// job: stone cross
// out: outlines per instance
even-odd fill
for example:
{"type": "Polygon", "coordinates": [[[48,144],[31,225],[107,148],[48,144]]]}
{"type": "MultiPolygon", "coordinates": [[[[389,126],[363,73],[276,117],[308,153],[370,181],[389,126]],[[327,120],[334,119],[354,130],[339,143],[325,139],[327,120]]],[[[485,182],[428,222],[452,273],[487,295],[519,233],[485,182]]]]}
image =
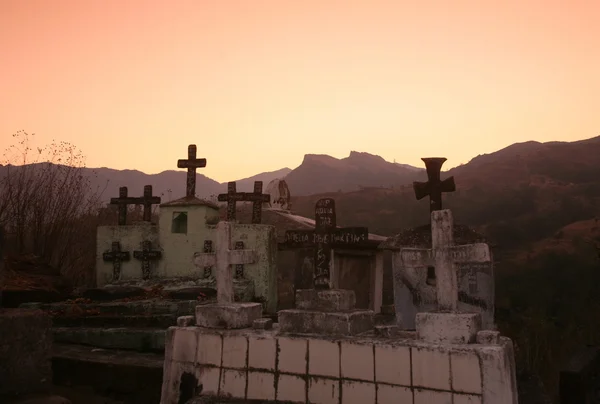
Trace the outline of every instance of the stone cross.
{"type": "Polygon", "coordinates": [[[179,159],[177,163],[177,168],[187,168],[186,195],[186,197],[195,197],[196,181],[196,169],[206,167],[207,160],[204,158],[197,159],[197,149],[196,145],[188,145],[188,159],[179,159]]]}
{"type": "Polygon", "coordinates": [[[239,202],[244,201],[245,193],[240,192],[236,192],[236,182],[228,182],[228,190],[227,194],[218,194],[218,201],[223,202],[227,202],[227,221],[235,221],[236,217],[236,203],[239,202]]]}
{"type": "Polygon", "coordinates": [[[314,287],[320,289],[330,289],[330,282],[331,250],[337,246],[343,247],[354,246],[360,245],[363,242],[368,240],[368,229],[363,227],[337,228],[336,219],[335,201],[331,197],[318,200],[315,206],[315,230],[287,230],[285,236],[284,248],[315,248],[314,263],[315,272],[314,277],[314,287]]]}
{"type": "Polygon", "coordinates": [[[140,260],[142,264],[142,271],[143,279],[146,280],[150,278],[150,262],[158,260],[163,256],[160,250],[152,250],[150,241],[146,240],[142,244],[142,251],[134,251],[133,254],[134,258],[140,260]]]}
{"type": "MultiPolygon", "coordinates": [[[[204,240],[203,252],[207,254],[213,252],[213,245],[212,240],[204,240]]],[[[212,274],[212,266],[205,266],[204,269],[204,278],[210,278],[212,274]]]]}
{"type": "Polygon", "coordinates": [[[217,302],[225,304],[234,302],[233,274],[231,266],[239,264],[248,264],[257,262],[258,256],[256,250],[242,249],[237,250],[232,248],[232,242],[231,238],[232,224],[228,221],[221,221],[217,224],[216,233],[216,251],[213,253],[194,253],[194,264],[201,269],[207,266],[212,266],[216,268],[217,302]]]}
{"type": "Polygon", "coordinates": [[[118,225],[126,225],[127,209],[128,205],[144,205],[143,220],[147,222],[151,222],[151,209],[153,204],[160,204],[162,198],[152,195],[152,186],[147,184],[144,188],[144,192],[142,197],[129,197],[127,187],[119,187],[119,198],[111,198],[110,204],[118,205],[118,225]]]}
{"type": "Polygon", "coordinates": [[[253,193],[247,195],[247,200],[253,202],[252,224],[260,224],[262,220],[262,207],[264,203],[270,203],[270,194],[262,194],[263,182],[261,181],[255,181],[254,186],[253,193]]]}
{"type": "Polygon", "coordinates": [[[110,198],[110,204],[114,205],[118,205],[118,226],[126,225],[127,209],[127,205],[132,205],[137,203],[137,198],[132,198],[128,197],[128,187],[119,187],[119,198],[110,198]]]}
{"type": "Polygon", "coordinates": [[[439,311],[457,311],[459,296],[456,265],[463,263],[486,263],[491,262],[491,253],[488,245],[484,243],[479,243],[467,245],[454,245],[453,236],[453,218],[450,209],[431,212],[432,240],[432,249],[408,248],[402,248],[400,252],[400,265],[405,268],[424,268],[435,267],[437,304],[439,311]]]}
{"type": "Polygon", "coordinates": [[[113,263],[113,279],[117,281],[120,277],[121,269],[121,263],[130,260],[130,253],[127,251],[121,251],[120,243],[117,241],[111,243],[111,251],[103,253],[103,261],[113,263]]]}
{"type": "Polygon", "coordinates": [[[442,181],[440,178],[442,165],[448,159],[444,158],[422,158],[425,164],[428,178],[428,182],[414,182],[413,187],[417,200],[419,200],[427,196],[430,196],[430,212],[436,211],[442,209],[442,193],[453,192],[456,190],[454,179],[454,177],[450,177],[442,181]]]}
{"type": "Polygon", "coordinates": [[[144,208],[143,213],[143,221],[151,222],[152,206],[154,204],[161,204],[161,198],[157,196],[152,196],[153,192],[152,185],[145,185],[144,190],[143,196],[141,199],[142,204],[144,208]]]}

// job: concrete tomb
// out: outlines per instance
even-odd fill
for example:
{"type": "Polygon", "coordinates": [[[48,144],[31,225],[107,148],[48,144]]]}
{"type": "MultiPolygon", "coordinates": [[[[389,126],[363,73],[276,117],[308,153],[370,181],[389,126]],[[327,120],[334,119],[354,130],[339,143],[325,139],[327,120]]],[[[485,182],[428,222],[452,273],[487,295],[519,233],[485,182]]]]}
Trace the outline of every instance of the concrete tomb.
{"type": "Polygon", "coordinates": [[[346,289],[355,291],[357,308],[368,309],[380,313],[382,304],[383,275],[384,269],[383,264],[385,252],[376,248],[386,238],[368,233],[368,229],[364,227],[337,228],[335,200],[328,198],[318,200],[315,206],[315,221],[284,212],[278,211],[279,216],[293,222],[304,223],[303,228],[285,231],[284,239],[279,245],[279,264],[280,278],[292,278],[297,289],[307,289],[312,287],[312,278],[318,288],[346,289]],[[288,274],[289,266],[295,270],[295,274],[288,274]]]}
{"type": "MultiPolygon", "coordinates": [[[[197,150],[195,145],[189,145],[188,150],[188,159],[177,161],[178,168],[188,168],[186,197],[160,205],[158,224],[151,223],[151,205],[161,202],[159,197],[153,197],[151,185],[144,188],[144,196],[137,198],[128,197],[127,188],[121,188],[119,198],[111,198],[111,203],[119,206],[119,220],[117,226],[99,226],[97,230],[97,249],[96,278],[98,287],[126,286],[149,287],[161,284],[167,291],[195,287],[216,288],[216,280],[213,271],[219,264],[219,251],[213,254],[213,250],[219,248],[217,239],[221,233],[217,226],[219,219],[219,207],[213,203],[195,197],[196,169],[206,166],[206,159],[196,158],[197,150]],[[144,205],[144,222],[127,224],[127,204],[144,205]],[[199,268],[194,257],[199,252],[215,257],[205,259],[199,268]]],[[[232,246],[227,248],[261,251],[252,262],[236,263],[236,276],[233,281],[234,294],[239,301],[260,300],[268,312],[275,313],[277,306],[276,244],[270,242],[275,239],[274,227],[258,224],[239,224],[231,222],[228,228],[232,246]]],[[[257,183],[255,192],[244,198],[265,200],[268,195],[261,195],[262,183],[257,183]]]]}
{"type": "MultiPolygon", "coordinates": [[[[415,329],[415,313],[435,310],[437,306],[436,284],[443,281],[437,278],[437,268],[434,261],[426,259],[404,262],[400,250],[429,249],[434,245],[434,233],[432,224],[408,230],[390,238],[381,244],[380,248],[393,251],[395,312],[398,324],[402,329],[415,329]]],[[[486,329],[495,329],[494,315],[495,299],[492,255],[490,250],[490,259],[482,262],[472,261],[467,257],[459,257],[453,262],[458,288],[458,308],[463,311],[478,312],[482,317],[482,326],[486,329]]],[[[430,211],[433,212],[441,208],[441,192],[452,192],[455,188],[453,177],[440,181],[440,170],[445,158],[425,158],[429,179],[427,183],[415,183],[414,187],[418,200],[429,194],[431,198],[430,211]]],[[[483,242],[484,238],[465,226],[452,224],[449,238],[457,246],[466,249],[471,245],[483,242]]]]}

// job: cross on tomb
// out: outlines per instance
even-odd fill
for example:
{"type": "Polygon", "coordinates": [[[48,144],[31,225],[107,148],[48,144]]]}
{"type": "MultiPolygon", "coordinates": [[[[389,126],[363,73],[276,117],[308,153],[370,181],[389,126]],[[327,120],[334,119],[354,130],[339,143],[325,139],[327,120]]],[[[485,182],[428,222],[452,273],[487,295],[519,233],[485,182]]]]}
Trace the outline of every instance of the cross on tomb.
{"type": "Polygon", "coordinates": [[[127,251],[121,251],[120,244],[118,241],[111,243],[111,251],[103,253],[103,261],[113,263],[113,280],[117,280],[120,278],[121,266],[121,262],[130,260],[130,253],[127,251]]]}
{"type": "Polygon", "coordinates": [[[314,279],[314,287],[321,289],[330,289],[330,281],[331,252],[334,247],[341,247],[356,246],[368,240],[368,229],[365,227],[359,227],[337,228],[336,223],[336,218],[335,201],[331,197],[318,200],[315,206],[315,230],[286,230],[284,248],[315,248],[314,263],[315,270],[314,279]]]}
{"type": "MultiPolygon", "coordinates": [[[[244,264],[236,264],[235,269],[235,277],[236,279],[240,279],[244,277],[244,264]]],[[[243,250],[244,248],[244,242],[242,241],[236,241],[235,244],[235,250],[243,250]]]]}
{"type": "Polygon", "coordinates": [[[187,168],[186,193],[186,197],[195,197],[196,181],[196,172],[197,168],[202,168],[206,167],[207,160],[204,158],[197,159],[197,149],[196,145],[188,145],[188,160],[180,159],[178,160],[177,165],[178,168],[187,168]]]}
{"type": "Polygon", "coordinates": [[[232,229],[231,222],[225,221],[220,221],[217,225],[216,231],[217,235],[216,250],[214,253],[194,253],[194,264],[201,269],[207,266],[212,266],[216,267],[216,275],[217,299],[218,303],[232,303],[234,300],[233,275],[231,265],[245,264],[249,264],[257,262],[258,258],[256,251],[247,249],[232,249],[231,230],[232,229]]]}
{"type": "Polygon", "coordinates": [[[142,265],[142,276],[144,280],[150,279],[150,262],[155,261],[161,259],[162,255],[161,251],[157,250],[152,250],[151,241],[145,240],[142,244],[142,251],[134,251],[133,254],[134,258],[140,260],[142,265]]]}
{"type": "Polygon", "coordinates": [[[447,159],[445,158],[422,158],[422,160],[425,164],[428,178],[428,182],[414,182],[413,187],[417,200],[419,200],[427,196],[430,196],[430,212],[437,211],[442,209],[442,193],[454,192],[456,189],[454,177],[450,177],[442,181],[440,178],[441,174],[441,168],[443,164],[447,159]]]}
{"type": "Polygon", "coordinates": [[[422,268],[435,267],[437,304],[440,311],[456,311],[458,307],[459,296],[456,265],[466,263],[486,263],[491,262],[491,254],[488,244],[480,243],[465,245],[454,245],[453,236],[453,218],[450,210],[433,211],[431,215],[432,237],[432,249],[408,248],[402,248],[400,254],[401,266],[405,268],[422,268]]]}
{"type": "Polygon", "coordinates": [[[119,198],[110,198],[110,205],[118,205],[118,226],[126,225],[127,209],[127,205],[132,205],[137,203],[137,201],[132,201],[133,198],[128,197],[128,187],[119,187],[119,198]]]}
{"type": "Polygon", "coordinates": [[[227,194],[218,194],[218,201],[223,202],[227,202],[227,221],[235,221],[236,217],[236,203],[244,200],[245,193],[240,192],[236,192],[236,182],[228,182],[228,190],[227,194]]]}
{"type": "Polygon", "coordinates": [[[263,203],[270,203],[270,194],[262,194],[263,182],[261,181],[255,181],[254,186],[253,193],[247,195],[247,201],[252,201],[253,203],[252,224],[260,224],[262,220],[262,209],[263,203]]]}
{"type": "Polygon", "coordinates": [[[126,225],[127,207],[129,205],[143,205],[144,208],[143,213],[143,220],[147,222],[151,222],[151,209],[153,204],[160,204],[162,198],[152,195],[152,186],[147,184],[144,188],[144,192],[142,197],[128,197],[128,187],[119,187],[119,198],[111,198],[110,204],[118,205],[118,225],[126,225]]]}
{"type": "Polygon", "coordinates": [[[152,185],[145,185],[144,188],[143,196],[141,199],[142,204],[144,208],[143,213],[143,221],[151,222],[152,206],[154,204],[161,204],[161,198],[157,196],[153,196],[153,190],[152,185]]]}

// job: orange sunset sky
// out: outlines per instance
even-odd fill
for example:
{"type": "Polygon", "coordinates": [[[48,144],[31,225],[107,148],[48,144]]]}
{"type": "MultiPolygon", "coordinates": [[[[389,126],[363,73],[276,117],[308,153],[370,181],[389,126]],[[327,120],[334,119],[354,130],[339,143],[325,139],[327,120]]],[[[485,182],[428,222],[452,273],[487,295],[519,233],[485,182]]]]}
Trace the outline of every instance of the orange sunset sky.
{"type": "Polygon", "coordinates": [[[352,149],[380,155],[387,160],[422,166],[420,156],[448,156],[447,168],[520,141],[578,140],[600,135],[600,0],[414,0],[270,0],[0,0],[0,149],[8,147],[19,129],[36,134],[36,146],[55,140],[71,141],[85,153],[88,167],[130,168],[152,173],[176,168],[176,159],[185,158],[190,142],[198,145],[198,156],[208,158],[208,166],[200,172],[220,182],[300,164],[305,153],[346,157],[352,149]]]}

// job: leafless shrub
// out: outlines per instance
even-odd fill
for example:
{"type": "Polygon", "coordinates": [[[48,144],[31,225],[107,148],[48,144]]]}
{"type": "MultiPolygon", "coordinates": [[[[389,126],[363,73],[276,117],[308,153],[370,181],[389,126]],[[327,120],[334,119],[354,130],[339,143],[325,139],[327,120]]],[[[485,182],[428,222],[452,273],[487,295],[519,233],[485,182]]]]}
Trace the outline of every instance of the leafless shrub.
{"type": "Polygon", "coordinates": [[[20,131],[13,135],[14,144],[7,149],[3,155],[0,179],[0,223],[6,230],[10,253],[16,254],[34,254],[56,268],[76,285],[89,284],[92,279],[95,259],[95,237],[102,189],[91,189],[89,178],[86,174],[84,157],[76,147],[66,142],[53,142],[47,146],[34,148],[31,141],[35,135],[20,131]]]}

